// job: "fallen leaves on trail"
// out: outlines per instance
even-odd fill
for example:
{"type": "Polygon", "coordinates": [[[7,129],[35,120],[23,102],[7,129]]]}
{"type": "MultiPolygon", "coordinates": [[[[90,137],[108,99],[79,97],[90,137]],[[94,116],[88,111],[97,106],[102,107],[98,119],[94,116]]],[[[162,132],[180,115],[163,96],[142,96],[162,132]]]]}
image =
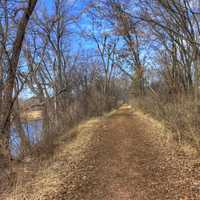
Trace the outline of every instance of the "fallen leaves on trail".
{"type": "MultiPolygon", "coordinates": [[[[32,190],[26,190],[25,193],[29,192],[28,197],[23,198],[29,200],[119,200],[200,200],[200,174],[198,160],[182,155],[176,154],[176,148],[168,144],[168,138],[163,135],[165,130],[160,123],[141,113],[135,111],[129,106],[123,106],[118,110],[114,111],[100,119],[94,119],[76,128],[77,136],[71,144],[63,144],[60,148],[59,155],[51,165],[39,173],[36,178],[31,184],[32,190]],[[158,133],[162,130],[162,134],[158,133]]],[[[17,194],[15,200],[21,200],[17,194]]]]}

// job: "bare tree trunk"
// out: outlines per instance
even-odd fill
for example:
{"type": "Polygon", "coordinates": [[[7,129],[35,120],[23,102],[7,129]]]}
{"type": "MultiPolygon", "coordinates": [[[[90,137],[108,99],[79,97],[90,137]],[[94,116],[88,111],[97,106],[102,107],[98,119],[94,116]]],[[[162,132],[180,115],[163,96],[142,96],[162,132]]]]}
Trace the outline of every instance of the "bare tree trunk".
{"type": "Polygon", "coordinates": [[[37,2],[37,0],[29,0],[28,2],[28,6],[25,10],[23,15],[18,25],[17,32],[13,45],[12,51],[12,55],[9,61],[10,61],[8,67],[8,77],[5,83],[5,87],[3,93],[3,109],[2,107],[3,118],[0,125],[0,136],[1,134],[0,149],[2,150],[4,158],[5,157],[9,159],[7,160],[11,160],[11,157],[9,147],[10,129],[11,121],[10,123],[11,117],[11,115],[14,102],[13,96],[13,92],[15,85],[15,81],[17,68],[19,60],[19,58],[25,34],[27,25],[30,18],[37,2]]]}
{"type": "Polygon", "coordinates": [[[194,84],[194,89],[195,101],[196,111],[199,112],[200,112],[199,96],[199,69],[198,69],[200,64],[199,60],[200,58],[198,50],[196,50],[195,54],[194,65],[195,75],[194,73],[195,78],[194,76],[195,79],[194,84]]]}
{"type": "MultiPolygon", "coordinates": [[[[2,100],[3,94],[3,68],[1,64],[0,62],[0,126],[2,123],[1,124],[3,117],[2,108],[3,98],[2,100]]],[[[0,61],[1,63],[1,58],[0,61]]]]}
{"type": "Polygon", "coordinates": [[[18,135],[20,139],[20,155],[22,158],[29,152],[30,148],[30,142],[26,134],[25,133],[21,119],[20,114],[21,111],[20,111],[18,99],[17,99],[15,103],[14,114],[14,124],[18,135]]]}

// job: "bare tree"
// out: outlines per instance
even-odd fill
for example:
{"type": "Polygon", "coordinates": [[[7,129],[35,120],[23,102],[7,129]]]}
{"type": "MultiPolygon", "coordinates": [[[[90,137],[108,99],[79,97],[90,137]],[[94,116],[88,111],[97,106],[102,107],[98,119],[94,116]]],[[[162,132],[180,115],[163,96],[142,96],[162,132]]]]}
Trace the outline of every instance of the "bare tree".
{"type": "MultiPolygon", "coordinates": [[[[0,147],[2,151],[3,156],[10,159],[10,156],[9,143],[11,115],[14,102],[13,93],[15,86],[16,73],[17,71],[20,53],[25,35],[27,26],[33,11],[36,5],[37,1],[38,0],[31,0],[27,1],[22,10],[22,16],[19,20],[17,27],[16,35],[11,48],[10,53],[8,53],[8,50],[6,44],[6,37],[4,37],[4,40],[1,40],[1,45],[4,52],[4,54],[7,58],[7,63],[6,61],[7,66],[6,73],[7,73],[6,78],[3,82],[3,86],[1,87],[2,101],[1,110],[2,116],[1,114],[0,129],[0,135],[1,139],[0,142],[0,147]]],[[[4,12],[6,12],[5,16],[6,20],[8,16],[7,11],[8,13],[8,8],[7,1],[4,1],[4,12]]],[[[3,29],[3,25],[1,23],[1,27],[2,31],[1,32],[4,36],[9,33],[7,31],[8,26],[9,25],[5,26],[6,30],[3,29]]],[[[2,66],[3,62],[1,62],[2,66]]],[[[2,72],[2,68],[1,66],[1,70],[2,72]]]]}
{"type": "Polygon", "coordinates": [[[175,91],[180,90],[187,92],[192,90],[194,87],[194,91],[196,102],[198,101],[199,91],[198,93],[199,81],[199,68],[198,70],[199,62],[199,42],[198,38],[200,33],[199,30],[198,12],[196,12],[190,1],[186,0],[181,1],[177,1],[153,1],[148,9],[146,9],[149,4],[150,3],[146,1],[144,5],[142,14],[141,15],[142,20],[145,20],[149,25],[152,28],[153,32],[160,42],[160,46],[164,46],[164,47],[168,52],[171,58],[171,67],[167,70],[170,78],[172,81],[173,88],[176,88],[175,91]],[[195,72],[193,77],[192,71],[195,72]]]}

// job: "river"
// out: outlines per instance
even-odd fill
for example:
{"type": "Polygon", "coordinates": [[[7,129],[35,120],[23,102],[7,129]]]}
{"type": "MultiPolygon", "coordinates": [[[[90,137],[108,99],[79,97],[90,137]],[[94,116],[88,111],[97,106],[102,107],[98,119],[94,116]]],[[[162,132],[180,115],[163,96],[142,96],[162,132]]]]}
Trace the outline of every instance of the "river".
{"type": "MultiPolygon", "coordinates": [[[[35,144],[36,143],[40,140],[41,136],[42,124],[42,120],[34,120],[36,121],[32,121],[25,123],[23,123],[23,127],[25,132],[31,143],[31,144],[35,144]]],[[[11,147],[11,152],[13,156],[15,156],[19,154],[20,146],[20,139],[17,133],[15,128],[12,128],[11,131],[11,139],[10,143],[11,147]]]]}

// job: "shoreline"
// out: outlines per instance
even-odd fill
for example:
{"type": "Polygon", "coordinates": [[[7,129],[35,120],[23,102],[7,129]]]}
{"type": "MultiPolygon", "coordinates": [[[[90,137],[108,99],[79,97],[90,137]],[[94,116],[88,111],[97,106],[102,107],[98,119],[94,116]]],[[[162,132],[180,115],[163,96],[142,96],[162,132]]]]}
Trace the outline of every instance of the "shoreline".
{"type": "Polygon", "coordinates": [[[21,118],[23,122],[28,122],[26,121],[30,122],[33,121],[42,120],[42,111],[40,110],[35,110],[37,111],[32,111],[24,112],[21,114],[21,118]]]}

